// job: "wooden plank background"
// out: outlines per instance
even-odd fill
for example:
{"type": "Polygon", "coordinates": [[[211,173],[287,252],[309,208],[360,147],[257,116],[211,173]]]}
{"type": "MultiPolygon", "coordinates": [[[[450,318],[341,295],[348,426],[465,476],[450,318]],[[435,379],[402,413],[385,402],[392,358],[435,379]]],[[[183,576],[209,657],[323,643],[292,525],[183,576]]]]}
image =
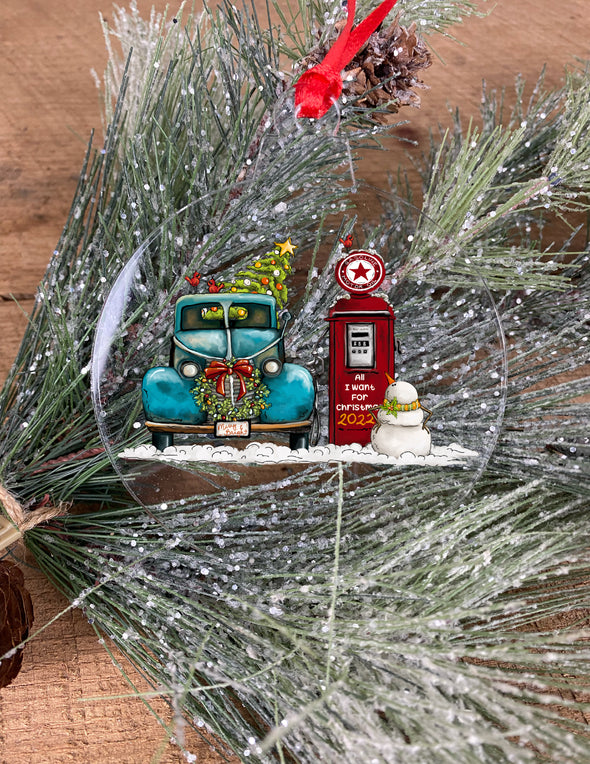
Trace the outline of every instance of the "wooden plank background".
{"type": "MultiPolygon", "coordinates": [[[[0,10],[0,278],[0,377],[4,377],[16,352],[34,291],[64,224],[91,128],[101,129],[99,97],[89,70],[102,71],[106,59],[98,15],[100,9],[108,19],[112,7],[87,0],[3,0],[0,10]]],[[[0,761],[8,764],[29,764],[59,762],[136,764],[150,761],[162,750],[161,762],[184,762],[176,747],[166,743],[165,732],[141,703],[135,699],[95,700],[87,699],[128,693],[127,687],[79,611],[66,611],[30,642],[22,672],[13,684],[0,692],[0,761]]],[[[448,123],[447,105],[460,105],[465,115],[478,115],[482,78],[492,87],[506,86],[510,94],[515,75],[522,73],[531,86],[547,63],[547,85],[561,84],[565,65],[575,65],[575,58],[590,58],[590,20],[588,0],[499,0],[481,5],[491,13],[487,19],[471,19],[454,31],[464,46],[437,37],[433,42],[440,58],[424,77],[432,89],[423,93],[421,111],[407,110],[402,114],[412,122],[403,132],[425,146],[429,129],[439,122],[448,123]]],[[[37,628],[48,623],[68,605],[28,560],[23,563],[35,606],[37,628]]],[[[188,743],[202,764],[219,761],[206,744],[193,736],[188,743]]],[[[391,145],[390,166],[394,170],[408,148],[396,143],[391,145]]],[[[151,4],[140,0],[137,4],[146,15],[151,4]]],[[[158,0],[156,7],[163,10],[165,3],[158,0]]]]}

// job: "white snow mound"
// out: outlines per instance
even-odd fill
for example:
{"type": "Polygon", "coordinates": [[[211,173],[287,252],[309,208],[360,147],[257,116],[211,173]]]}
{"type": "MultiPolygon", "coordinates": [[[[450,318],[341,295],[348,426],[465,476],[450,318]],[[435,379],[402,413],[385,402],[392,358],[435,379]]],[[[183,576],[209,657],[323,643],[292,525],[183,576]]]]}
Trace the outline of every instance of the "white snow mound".
{"type": "Polygon", "coordinates": [[[167,462],[200,462],[254,464],[322,463],[333,462],[378,464],[404,466],[408,465],[441,466],[462,464],[478,456],[477,452],[463,447],[456,442],[446,446],[432,446],[430,455],[419,456],[407,451],[397,458],[378,453],[369,445],[363,447],[359,444],[339,446],[331,444],[292,451],[289,447],[266,442],[252,442],[241,450],[228,445],[218,446],[198,444],[168,447],[163,451],[159,451],[152,445],[144,445],[124,450],[119,457],[128,460],[153,460],[167,462]]]}

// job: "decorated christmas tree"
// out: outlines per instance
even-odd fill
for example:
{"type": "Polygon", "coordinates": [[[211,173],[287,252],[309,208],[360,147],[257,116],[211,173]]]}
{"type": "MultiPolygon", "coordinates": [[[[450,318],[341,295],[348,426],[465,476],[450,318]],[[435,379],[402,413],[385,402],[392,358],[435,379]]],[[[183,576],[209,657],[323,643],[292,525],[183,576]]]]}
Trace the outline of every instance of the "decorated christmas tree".
{"type": "Polygon", "coordinates": [[[230,284],[224,287],[225,291],[234,292],[248,292],[275,296],[279,310],[286,305],[288,296],[287,279],[291,271],[290,260],[297,246],[292,244],[290,237],[286,241],[276,243],[275,249],[256,259],[247,267],[232,278],[230,284]]]}
{"type": "MultiPolygon", "coordinates": [[[[88,617],[110,651],[120,651],[174,710],[174,735],[188,762],[197,760],[182,725],[207,732],[220,760],[299,762],[465,762],[588,761],[583,688],[590,665],[587,647],[588,568],[588,257],[582,218],[590,211],[590,73],[581,65],[561,89],[545,91],[541,81],[527,102],[521,93],[508,117],[488,92],[483,95],[481,129],[457,123],[423,158],[423,200],[414,199],[404,177],[361,202],[360,156],[390,130],[391,113],[413,99],[417,70],[432,60],[414,31],[445,31],[474,4],[437,0],[401,3],[396,21],[386,18],[393,6],[349,2],[346,15],[340,5],[275,6],[278,27],[226,2],[196,18],[180,14],[169,24],[143,21],[136,11],[117,10],[113,32],[122,44],[122,56],[112,51],[105,85],[108,129],[105,144],[90,148],[68,220],[37,295],[18,357],[2,391],[1,475],[6,547],[20,536],[40,568],[88,617]],[[352,227],[358,242],[383,256],[388,274],[382,288],[396,308],[402,354],[399,371],[423,386],[432,383],[432,421],[446,434],[462,433],[468,447],[484,456],[474,469],[412,471],[389,465],[371,469],[326,461],[242,479],[218,464],[201,467],[202,491],[161,501],[162,484],[151,481],[152,501],[128,493],[114,444],[135,444],[142,435],[139,392],[143,373],[156,361],[167,364],[174,302],[187,293],[186,274],[215,274],[212,293],[269,295],[283,308],[292,259],[299,258],[301,283],[289,283],[289,302],[297,311],[284,351],[316,374],[320,420],[328,407],[326,309],[342,296],[332,274],[352,227]],[[548,249],[542,236],[549,217],[568,223],[557,245],[548,249]],[[299,245],[296,254],[289,238],[261,258],[254,255],[289,233],[299,245]],[[572,626],[556,630],[548,619],[567,610],[572,626]]],[[[30,629],[26,596],[14,602],[21,583],[11,573],[15,630],[2,636],[7,659],[30,629]]],[[[215,342],[228,342],[226,326],[215,342]]]]}

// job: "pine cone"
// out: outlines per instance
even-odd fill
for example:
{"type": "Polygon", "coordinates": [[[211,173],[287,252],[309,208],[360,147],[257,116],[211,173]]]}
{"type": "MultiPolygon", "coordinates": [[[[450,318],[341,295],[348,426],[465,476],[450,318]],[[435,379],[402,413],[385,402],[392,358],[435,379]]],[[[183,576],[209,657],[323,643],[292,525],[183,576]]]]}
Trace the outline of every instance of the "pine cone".
{"type": "MultiPolygon", "coordinates": [[[[31,597],[24,584],[24,577],[22,572],[16,564],[7,560],[0,560],[0,657],[10,652],[27,637],[33,622],[33,609],[31,597]]],[[[11,683],[20,671],[22,660],[22,648],[0,661],[0,688],[4,687],[11,683]]]]}
{"type": "MultiPolygon", "coordinates": [[[[400,107],[408,105],[419,107],[421,98],[413,89],[427,89],[426,85],[416,76],[418,71],[431,65],[431,55],[422,40],[417,37],[414,23],[408,28],[400,26],[398,16],[387,29],[379,29],[371,35],[366,44],[345,69],[343,75],[343,94],[359,106],[382,109],[390,114],[379,112],[372,114],[372,118],[381,123],[387,123],[400,107]]],[[[343,19],[335,25],[334,34],[325,46],[317,46],[301,63],[301,72],[321,62],[346,23],[343,19]]]]}

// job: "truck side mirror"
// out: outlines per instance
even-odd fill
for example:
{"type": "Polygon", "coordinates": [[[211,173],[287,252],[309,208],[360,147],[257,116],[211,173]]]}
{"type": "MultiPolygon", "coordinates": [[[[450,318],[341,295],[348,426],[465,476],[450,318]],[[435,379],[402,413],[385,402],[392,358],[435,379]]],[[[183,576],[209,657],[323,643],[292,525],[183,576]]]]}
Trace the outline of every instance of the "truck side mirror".
{"type": "Polygon", "coordinates": [[[283,333],[287,324],[291,321],[292,317],[291,313],[286,309],[282,309],[278,314],[278,318],[282,326],[283,333]]]}

